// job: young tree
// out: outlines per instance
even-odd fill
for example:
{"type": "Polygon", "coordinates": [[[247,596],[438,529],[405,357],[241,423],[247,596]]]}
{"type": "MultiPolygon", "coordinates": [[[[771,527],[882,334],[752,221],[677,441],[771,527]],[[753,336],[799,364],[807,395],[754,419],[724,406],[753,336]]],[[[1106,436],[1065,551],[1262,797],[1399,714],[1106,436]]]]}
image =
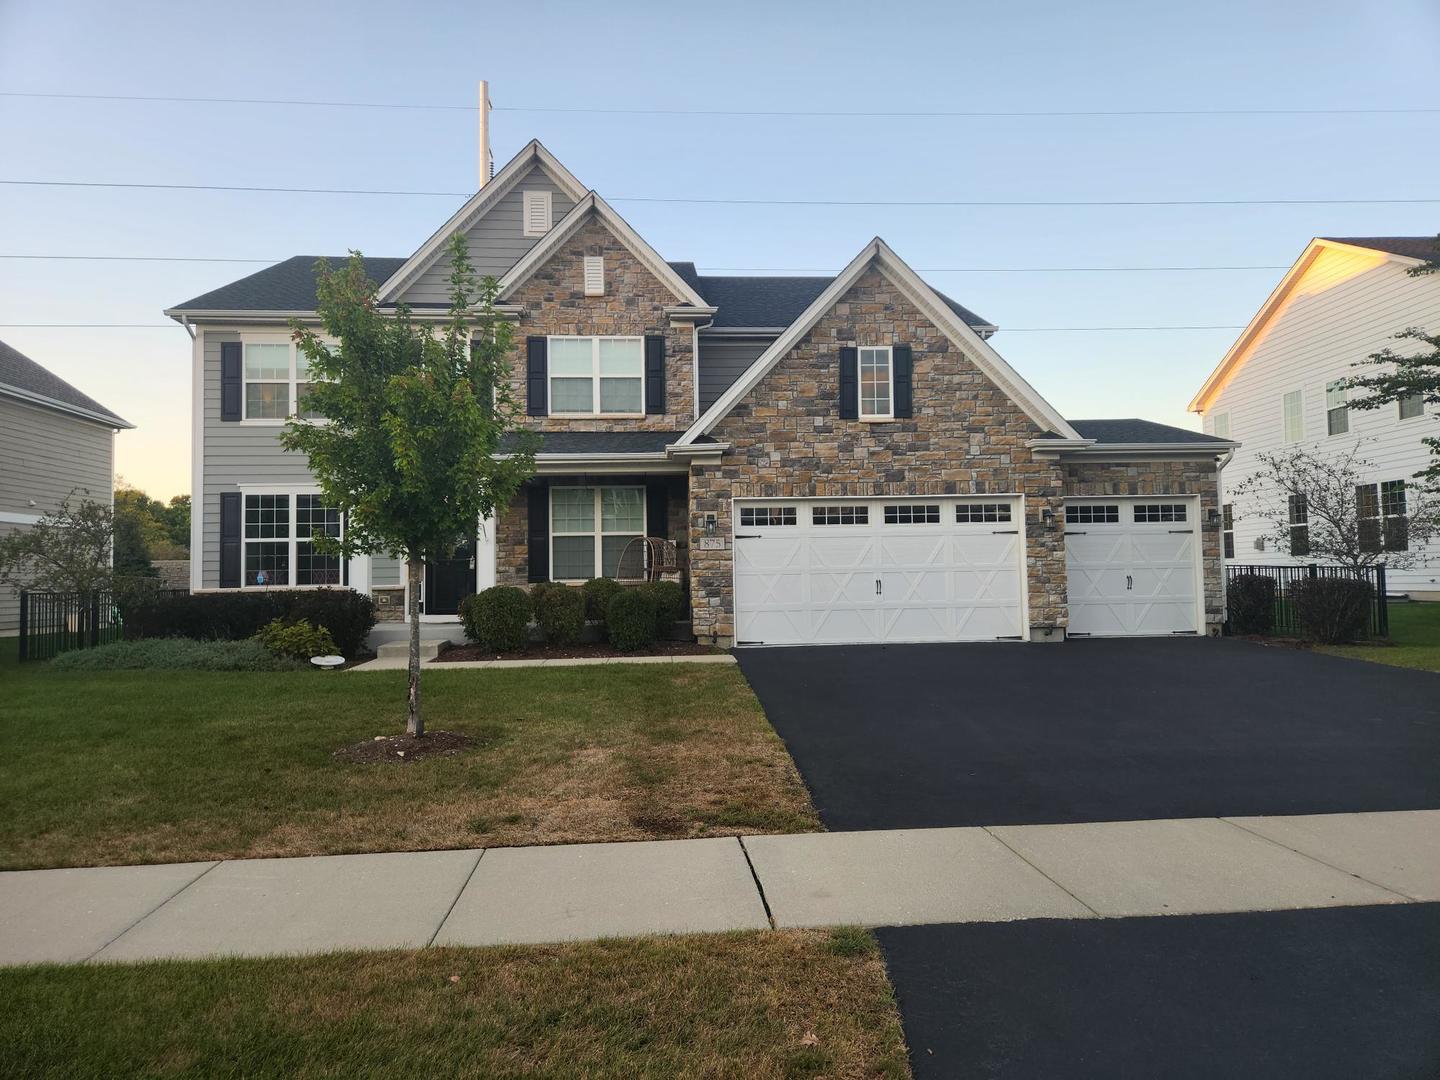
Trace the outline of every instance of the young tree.
{"type": "Polygon", "coordinates": [[[321,421],[292,420],[280,437],[287,450],[304,453],[328,504],[339,508],[348,520],[342,541],[320,545],[347,557],[355,553],[387,553],[407,563],[409,638],[407,732],[422,737],[419,658],[419,604],[425,561],[450,554],[458,543],[474,537],[481,520],[508,506],[533,468],[533,445],[522,429],[523,412],[508,379],[513,328],[493,308],[498,286],[492,277],[478,283],[462,236],[451,239],[450,308],[448,322],[440,328],[414,323],[410,309],[401,304],[393,315],[378,311],[375,283],[368,279],[357,251],[344,269],[333,271],[323,261],[318,267],[318,311],[324,332],[339,343],[329,346],[312,330],[293,323],[295,337],[308,361],[311,380],[305,407],[321,421]]]}
{"type": "MultiPolygon", "coordinates": [[[[1347,387],[1367,391],[1367,396],[1348,402],[1351,409],[1370,410],[1416,398],[1428,405],[1440,405],[1440,330],[1429,334],[1424,328],[1411,326],[1395,334],[1393,340],[1403,343],[1397,347],[1387,347],[1356,363],[1356,367],[1381,368],[1377,373],[1353,376],[1346,380],[1347,387]],[[1404,343],[1419,342],[1420,348],[1404,343]]],[[[1440,491],[1440,437],[1428,436],[1420,440],[1431,450],[1432,464],[1415,475],[1431,492],[1440,491]]],[[[1422,265],[1408,270],[1407,274],[1414,277],[1440,273],[1440,237],[1437,237],[1437,254],[1422,265]]]]}
{"type": "Polygon", "coordinates": [[[1380,563],[1403,569],[1426,561],[1425,543],[1436,533],[1440,502],[1433,494],[1416,485],[1406,484],[1404,514],[1389,514],[1376,485],[1364,479],[1374,475],[1374,464],[1360,457],[1360,441],[1344,456],[1322,456],[1302,447],[1257,455],[1258,471],[1234,489],[1241,516],[1261,517],[1269,526],[1263,536],[1289,555],[1359,570],[1380,563]]]}
{"type": "Polygon", "coordinates": [[[47,513],[29,528],[0,539],[0,582],[18,591],[23,588],[64,592],[88,593],[109,588],[113,580],[111,557],[114,517],[111,507],[88,498],[88,491],[75,488],[58,510],[47,513]]]}

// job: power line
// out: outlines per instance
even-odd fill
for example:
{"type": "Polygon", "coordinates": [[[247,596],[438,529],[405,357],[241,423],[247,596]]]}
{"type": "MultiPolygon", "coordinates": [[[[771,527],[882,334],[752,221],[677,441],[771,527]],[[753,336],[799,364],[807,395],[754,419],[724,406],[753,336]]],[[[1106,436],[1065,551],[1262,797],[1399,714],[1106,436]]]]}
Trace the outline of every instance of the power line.
{"type": "MultiPolygon", "coordinates": [[[[490,106],[496,112],[598,115],[818,118],[933,119],[943,118],[976,119],[1148,117],[1231,117],[1440,114],[1440,106],[1209,109],[1033,110],[771,110],[545,106],[541,105],[490,106]]],[[[0,97],[38,99],[165,103],[218,104],[476,112],[479,105],[462,104],[254,98],[7,91],[0,91],[0,97]]]]}
{"type": "MultiPolygon", "coordinates": [[[[1016,332],[1135,332],[1239,330],[1244,328],[1243,324],[1231,325],[1180,325],[1031,327],[1002,327],[999,333],[1016,332]]],[[[76,329],[82,328],[173,329],[180,324],[174,323],[140,324],[136,323],[51,323],[7,324],[0,323],[0,328],[9,329],[15,328],[76,329]]]]}
{"type": "MultiPolygon", "coordinates": [[[[1440,198],[1359,198],[1103,200],[852,200],[830,199],[759,199],[691,197],[616,196],[610,202],[666,204],[774,206],[1035,208],[1048,207],[1142,207],[1322,205],[1416,205],[1440,203],[1440,198]]],[[[0,185],[153,190],[181,190],[272,193],[396,196],[472,197],[475,192],[382,189],[314,188],[270,186],[0,179],[0,185]]]]}
{"type": "MultiPolygon", "coordinates": [[[[914,268],[921,273],[1068,273],[1091,272],[1192,272],[1271,271],[1288,269],[1288,264],[1270,265],[1160,266],[1074,266],[1040,267],[926,267],[914,268]]],[[[0,253],[0,259],[54,261],[123,261],[201,263],[275,264],[285,259],[168,256],[0,253]]],[[[734,273],[803,273],[833,275],[839,271],[831,268],[763,267],[729,267],[702,265],[697,268],[707,272],[734,273]]]]}

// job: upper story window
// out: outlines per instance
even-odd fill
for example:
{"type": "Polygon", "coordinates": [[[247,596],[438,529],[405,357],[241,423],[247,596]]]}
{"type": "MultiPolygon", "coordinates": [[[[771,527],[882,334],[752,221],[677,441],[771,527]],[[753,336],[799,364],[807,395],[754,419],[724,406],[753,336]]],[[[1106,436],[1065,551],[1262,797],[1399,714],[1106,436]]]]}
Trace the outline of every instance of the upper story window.
{"type": "Polygon", "coordinates": [[[1424,415],[1424,398],[1422,393],[1417,392],[1400,398],[1398,402],[1398,419],[1403,421],[1424,415]]]}
{"type": "Polygon", "coordinates": [[[644,340],[638,337],[550,337],[548,341],[549,406],[551,415],[588,416],[639,416],[644,414],[644,340]]]}
{"type": "Polygon", "coordinates": [[[1327,384],[1326,389],[1327,434],[1333,435],[1348,433],[1348,410],[1345,385],[1343,381],[1334,381],[1327,384]]]}
{"type": "Polygon", "coordinates": [[[522,234],[527,237],[542,237],[550,230],[552,222],[552,192],[545,190],[525,190],[522,194],[522,234]]]}
{"type": "Polygon", "coordinates": [[[1230,417],[1228,412],[1214,414],[1213,418],[1212,431],[1215,437],[1229,439],[1231,430],[1230,423],[1230,417]]]}
{"type": "Polygon", "coordinates": [[[245,340],[243,347],[243,387],[244,419],[282,421],[296,415],[306,419],[316,419],[319,415],[306,409],[304,401],[310,385],[307,359],[296,344],[287,340],[257,340],[245,340]]]}
{"type": "Polygon", "coordinates": [[[892,347],[858,347],[859,415],[860,419],[888,419],[894,417],[894,401],[893,356],[892,347]]]}
{"type": "Polygon", "coordinates": [[[1299,390],[1284,393],[1282,404],[1283,426],[1283,440],[1287,443],[1300,442],[1304,436],[1303,401],[1303,392],[1299,390]]]}

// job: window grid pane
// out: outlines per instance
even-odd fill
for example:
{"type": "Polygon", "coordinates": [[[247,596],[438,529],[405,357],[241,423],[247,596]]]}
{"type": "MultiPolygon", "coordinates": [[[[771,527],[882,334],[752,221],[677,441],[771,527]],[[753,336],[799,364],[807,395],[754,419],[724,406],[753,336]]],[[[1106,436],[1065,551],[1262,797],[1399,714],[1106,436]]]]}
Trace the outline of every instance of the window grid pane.
{"type": "Polygon", "coordinates": [[[594,488],[561,488],[552,490],[552,517],[551,528],[553,533],[595,533],[594,488]]]}
{"type": "Polygon", "coordinates": [[[1065,507],[1066,524],[1086,524],[1119,523],[1119,504],[1070,504],[1065,507]]]}
{"type": "Polygon", "coordinates": [[[594,412],[593,381],[588,378],[566,378],[552,378],[550,382],[550,408],[553,413],[590,413],[594,412]]]}
{"type": "Polygon", "coordinates": [[[1187,508],[1185,504],[1143,504],[1134,506],[1134,520],[1138,523],[1154,523],[1183,522],[1187,520],[1187,508]]]}
{"type": "Polygon", "coordinates": [[[860,411],[864,416],[884,416],[891,414],[890,365],[890,355],[887,349],[861,348],[859,354],[860,411]]]}
{"type": "Polygon", "coordinates": [[[812,508],[812,525],[869,525],[868,506],[819,506],[812,508]]]}
{"type": "Polygon", "coordinates": [[[245,379],[250,380],[278,380],[289,381],[291,374],[291,345],[284,343],[252,343],[245,343],[245,379]]]}
{"type": "Polygon", "coordinates": [[[1304,434],[1303,411],[1303,397],[1301,391],[1294,391],[1285,394],[1283,400],[1283,419],[1284,439],[1286,443],[1302,441],[1304,434]]]}
{"type": "Polygon", "coordinates": [[[1403,420],[1417,417],[1423,414],[1424,408],[1424,396],[1420,393],[1414,393],[1401,398],[1398,403],[1398,411],[1399,419],[1403,420]]]}
{"type": "Polygon", "coordinates": [[[289,414],[289,383],[266,383],[248,382],[246,386],[246,418],[251,419],[286,419],[289,414]]]}
{"type": "Polygon", "coordinates": [[[998,523],[1011,521],[1011,508],[1009,504],[963,503],[956,506],[956,523],[998,523]]]}
{"type": "Polygon", "coordinates": [[[741,509],[741,527],[792,526],[797,525],[797,516],[796,507],[747,507],[741,509]]]}
{"type": "Polygon", "coordinates": [[[643,343],[641,339],[611,338],[600,338],[598,345],[599,375],[605,376],[640,378],[643,374],[643,343]]]}
{"type": "Polygon", "coordinates": [[[316,554],[312,543],[302,541],[296,543],[296,586],[335,585],[341,583],[341,574],[340,559],[339,555],[316,554]]]}
{"type": "Polygon", "coordinates": [[[622,532],[639,535],[644,526],[644,503],[643,488],[601,488],[601,528],[604,533],[622,532]]]}
{"type": "Polygon", "coordinates": [[[592,536],[555,536],[553,540],[553,556],[552,577],[556,580],[586,580],[596,576],[594,541],[592,536]]]}
{"type": "Polygon", "coordinates": [[[244,584],[254,586],[289,585],[289,542],[246,542],[245,547],[245,567],[244,584]]]}
{"type": "MultiPolygon", "coordinates": [[[[607,535],[602,538],[602,566],[601,575],[607,577],[616,577],[619,571],[621,558],[627,547],[638,537],[635,535],[607,535]]],[[[632,566],[638,566],[639,562],[632,556],[632,566]]]]}
{"type": "Polygon", "coordinates": [[[938,504],[897,504],[884,506],[884,524],[938,524],[940,520],[940,508],[938,504]]]}
{"type": "Polygon", "coordinates": [[[643,412],[643,381],[639,378],[606,378],[600,379],[600,413],[638,414],[643,412]]]}
{"type": "Polygon", "coordinates": [[[256,539],[289,538],[289,495],[246,495],[245,500],[245,537],[256,539]]]}

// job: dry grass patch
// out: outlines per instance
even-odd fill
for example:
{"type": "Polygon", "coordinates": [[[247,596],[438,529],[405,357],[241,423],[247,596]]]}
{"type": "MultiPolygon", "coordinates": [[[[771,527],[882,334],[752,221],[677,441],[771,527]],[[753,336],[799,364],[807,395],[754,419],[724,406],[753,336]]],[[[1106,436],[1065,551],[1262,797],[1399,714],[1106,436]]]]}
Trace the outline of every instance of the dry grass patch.
{"type": "Polygon", "coordinates": [[[409,764],[337,761],[335,750],[402,729],[403,673],[176,673],[160,681],[143,673],[67,674],[30,669],[7,673],[0,718],[6,737],[7,766],[0,774],[0,869],[639,839],[818,829],[818,822],[797,771],[737,668],[725,666],[613,666],[427,672],[423,681],[428,725],[475,739],[478,748],[409,764]]]}
{"type": "Polygon", "coordinates": [[[613,941],[572,945],[330,955],[304,958],[0,970],[0,1044],[13,1075],[136,1077],[205,1076],[367,1077],[414,1076],[514,1077],[901,1078],[909,1075],[898,1015],[875,940],[863,932],[790,931],[613,941]]]}

